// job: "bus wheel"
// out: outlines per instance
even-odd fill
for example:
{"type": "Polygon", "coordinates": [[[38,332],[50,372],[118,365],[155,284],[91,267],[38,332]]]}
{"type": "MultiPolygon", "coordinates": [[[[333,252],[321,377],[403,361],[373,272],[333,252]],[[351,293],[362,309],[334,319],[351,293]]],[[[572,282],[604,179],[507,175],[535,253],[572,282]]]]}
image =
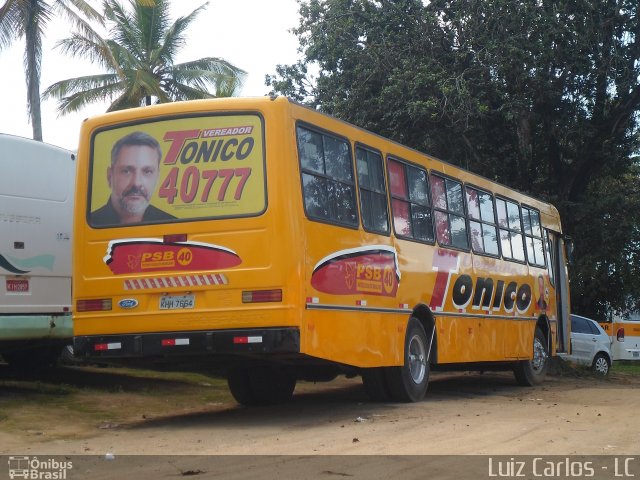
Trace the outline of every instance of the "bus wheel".
{"type": "Polygon", "coordinates": [[[362,379],[365,390],[370,399],[375,402],[385,402],[391,400],[391,396],[385,375],[385,369],[381,367],[377,367],[375,368],[367,368],[362,371],[362,379]]]}
{"type": "Polygon", "coordinates": [[[249,378],[249,372],[247,368],[241,367],[234,367],[229,370],[227,374],[227,382],[231,393],[234,398],[239,404],[247,406],[252,406],[256,404],[254,400],[249,378]]]}
{"type": "Polygon", "coordinates": [[[390,393],[393,400],[403,402],[416,402],[423,399],[427,391],[429,376],[429,368],[428,353],[429,345],[424,328],[417,318],[411,317],[408,323],[405,337],[404,356],[404,365],[400,367],[389,367],[385,368],[386,377],[390,393]]]}
{"type": "Polygon", "coordinates": [[[548,352],[546,339],[541,329],[536,326],[533,345],[533,359],[517,362],[514,368],[514,373],[517,383],[522,386],[532,386],[541,384],[545,378],[548,366],[548,352]]]}
{"type": "Polygon", "coordinates": [[[36,371],[45,369],[56,366],[59,358],[62,351],[62,347],[55,345],[19,350],[15,350],[2,353],[4,359],[12,369],[23,371],[36,371]]]}
{"type": "Polygon", "coordinates": [[[296,385],[296,379],[294,375],[280,367],[265,365],[233,367],[229,370],[227,379],[230,391],[238,403],[247,406],[273,405],[286,402],[291,399],[296,385]]]}

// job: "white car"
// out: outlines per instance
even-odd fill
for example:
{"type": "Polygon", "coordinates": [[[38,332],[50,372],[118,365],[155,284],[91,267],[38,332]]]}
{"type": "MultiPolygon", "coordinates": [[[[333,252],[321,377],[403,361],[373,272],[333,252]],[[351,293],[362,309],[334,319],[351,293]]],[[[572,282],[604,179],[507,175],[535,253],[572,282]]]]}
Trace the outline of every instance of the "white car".
{"type": "Polygon", "coordinates": [[[575,363],[590,366],[595,373],[599,375],[606,376],[609,372],[612,363],[611,344],[611,339],[608,335],[597,322],[591,319],[577,315],[571,314],[571,354],[564,357],[566,359],[575,363]]]}

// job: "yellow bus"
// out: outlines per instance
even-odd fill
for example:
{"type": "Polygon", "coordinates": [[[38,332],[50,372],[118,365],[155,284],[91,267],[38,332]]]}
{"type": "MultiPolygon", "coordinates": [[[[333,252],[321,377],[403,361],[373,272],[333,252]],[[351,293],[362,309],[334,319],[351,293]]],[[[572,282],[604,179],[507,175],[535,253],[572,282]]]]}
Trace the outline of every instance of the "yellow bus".
{"type": "Polygon", "coordinates": [[[569,299],[565,249],[559,215],[553,206],[281,97],[220,99],[160,105],[105,114],[83,122],[79,147],[73,273],[75,355],[130,363],[164,362],[176,366],[196,363],[223,370],[235,400],[247,405],[277,403],[291,398],[297,380],[329,380],[340,374],[361,375],[367,393],[375,400],[420,401],[425,395],[431,369],[512,368],[519,384],[538,384],[546,373],[548,357],[569,349],[569,299]]]}

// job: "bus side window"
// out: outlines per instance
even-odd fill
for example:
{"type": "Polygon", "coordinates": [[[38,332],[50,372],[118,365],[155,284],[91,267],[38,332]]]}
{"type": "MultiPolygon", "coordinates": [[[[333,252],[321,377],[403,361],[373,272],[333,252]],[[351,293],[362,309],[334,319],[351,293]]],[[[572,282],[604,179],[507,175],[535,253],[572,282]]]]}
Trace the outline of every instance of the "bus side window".
{"type": "Polygon", "coordinates": [[[346,140],[298,126],[297,131],[298,150],[302,174],[302,185],[305,211],[309,218],[355,227],[358,223],[356,202],[355,185],[349,145],[346,140]]]}
{"type": "Polygon", "coordinates": [[[495,222],[495,215],[492,195],[474,188],[466,186],[466,197],[472,248],[474,252],[495,256],[499,256],[497,229],[495,222]]]}
{"type": "Polygon", "coordinates": [[[464,204],[462,188],[462,184],[457,181],[431,174],[433,201],[437,240],[440,245],[458,248],[467,250],[469,248],[466,223],[464,209],[464,204]]]}
{"type": "Polygon", "coordinates": [[[356,164],[363,228],[368,231],[385,234],[389,234],[389,223],[386,198],[386,189],[383,168],[383,162],[381,154],[377,152],[358,146],[356,148],[356,164]]]}
{"type": "Polygon", "coordinates": [[[550,284],[555,288],[555,284],[554,269],[553,267],[556,253],[552,238],[547,230],[545,230],[546,250],[547,263],[547,267],[548,271],[550,284]]]}
{"type": "Polygon", "coordinates": [[[499,198],[495,198],[502,254],[505,259],[512,260],[519,262],[526,262],[522,231],[522,225],[520,209],[517,203],[499,198]]]}
{"type": "Polygon", "coordinates": [[[426,170],[389,158],[387,164],[390,185],[391,201],[395,231],[398,236],[425,242],[434,242],[432,217],[428,192],[429,188],[426,170]]]}
{"type": "Polygon", "coordinates": [[[541,267],[545,267],[545,260],[543,248],[542,230],[540,223],[540,216],[539,212],[530,208],[523,206],[522,211],[527,256],[529,264],[541,267]]]}

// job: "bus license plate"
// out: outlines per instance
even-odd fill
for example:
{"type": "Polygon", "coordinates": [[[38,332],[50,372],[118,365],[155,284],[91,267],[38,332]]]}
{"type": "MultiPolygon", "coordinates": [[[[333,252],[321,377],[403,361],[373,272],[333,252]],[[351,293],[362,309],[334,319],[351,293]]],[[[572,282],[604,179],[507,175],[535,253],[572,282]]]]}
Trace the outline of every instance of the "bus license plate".
{"type": "Polygon", "coordinates": [[[194,295],[183,295],[181,296],[164,296],[160,298],[159,309],[190,309],[194,308],[195,304],[195,299],[194,295]]]}
{"type": "Polygon", "coordinates": [[[6,279],[6,289],[7,293],[29,293],[29,279],[6,279]]]}

